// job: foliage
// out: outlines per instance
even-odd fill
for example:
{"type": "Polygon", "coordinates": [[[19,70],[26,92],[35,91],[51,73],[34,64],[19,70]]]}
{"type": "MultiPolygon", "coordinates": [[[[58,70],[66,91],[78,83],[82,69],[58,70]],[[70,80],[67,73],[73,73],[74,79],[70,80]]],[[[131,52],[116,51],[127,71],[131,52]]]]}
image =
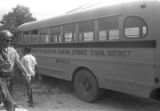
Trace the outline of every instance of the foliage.
{"type": "Polygon", "coordinates": [[[33,17],[32,16],[32,15],[29,8],[28,7],[20,6],[22,5],[17,5],[16,8],[13,8],[12,11],[9,12],[3,16],[1,21],[0,22],[1,25],[2,23],[1,28],[1,29],[5,29],[9,30],[14,34],[16,34],[16,30],[18,26],[22,24],[27,22],[34,21],[37,19],[33,17]]]}

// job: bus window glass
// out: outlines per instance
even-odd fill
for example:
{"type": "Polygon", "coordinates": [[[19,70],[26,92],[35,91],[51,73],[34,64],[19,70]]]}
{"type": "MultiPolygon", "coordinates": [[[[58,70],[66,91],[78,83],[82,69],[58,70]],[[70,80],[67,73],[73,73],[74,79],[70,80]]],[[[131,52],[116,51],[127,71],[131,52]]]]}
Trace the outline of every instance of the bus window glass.
{"type": "Polygon", "coordinates": [[[82,41],[83,39],[83,33],[81,31],[79,34],[79,41],[82,41]]]}
{"type": "Polygon", "coordinates": [[[84,41],[92,41],[93,39],[93,32],[84,32],[84,36],[83,34],[84,38],[84,41]]]}
{"type": "Polygon", "coordinates": [[[26,45],[26,43],[30,43],[31,40],[30,33],[29,31],[25,31],[24,33],[23,31],[23,41],[26,45]]]}
{"type": "Polygon", "coordinates": [[[138,38],[139,36],[139,28],[137,27],[133,27],[131,28],[126,28],[125,31],[125,35],[127,35],[127,37],[134,38],[138,38]]]}
{"type": "Polygon", "coordinates": [[[23,33],[21,31],[18,35],[18,36],[17,40],[18,44],[23,44],[23,33]]]}
{"type": "Polygon", "coordinates": [[[114,40],[119,39],[119,35],[118,22],[118,16],[111,16],[113,17],[108,17],[100,18],[99,21],[99,40],[101,41],[110,40],[114,40]]]}
{"type": "Polygon", "coordinates": [[[58,42],[58,38],[57,34],[54,34],[52,38],[52,42],[58,42]]]}
{"type": "Polygon", "coordinates": [[[145,26],[143,26],[143,35],[144,37],[147,32],[147,27],[145,26]]]}
{"type": "Polygon", "coordinates": [[[62,40],[60,33],[60,26],[54,26],[56,27],[51,27],[50,30],[50,42],[53,43],[57,42],[61,42],[62,40]]]}
{"type": "Polygon", "coordinates": [[[65,42],[71,42],[72,40],[72,36],[73,36],[72,32],[68,33],[64,33],[65,42]]]}
{"type": "Polygon", "coordinates": [[[38,29],[34,30],[32,30],[31,33],[31,38],[32,36],[31,41],[33,43],[38,43],[39,42],[38,29]]]}
{"type": "Polygon", "coordinates": [[[116,30],[112,29],[114,30],[109,30],[109,40],[114,40],[119,39],[119,30],[115,29],[116,30]]]}
{"type": "Polygon", "coordinates": [[[64,32],[64,40],[65,42],[69,42],[74,41],[72,40],[76,37],[74,37],[75,33],[74,35],[75,31],[75,24],[67,24],[63,26],[64,32]]]}
{"type": "Polygon", "coordinates": [[[94,20],[91,20],[89,21],[80,22],[79,24],[79,41],[93,41],[94,37],[94,20]]]}
{"type": "Polygon", "coordinates": [[[107,38],[106,39],[107,35],[107,31],[103,30],[99,31],[99,40],[102,41],[106,40],[107,38]]]}
{"type": "Polygon", "coordinates": [[[147,27],[144,21],[144,20],[139,17],[128,17],[125,19],[124,26],[124,31],[125,37],[130,38],[141,38],[145,36],[146,36],[147,32],[147,27]]]}
{"type": "Polygon", "coordinates": [[[48,28],[44,28],[39,30],[40,38],[40,43],[49,43],[49,39],[50,41],[48,33],[48,28]]]}

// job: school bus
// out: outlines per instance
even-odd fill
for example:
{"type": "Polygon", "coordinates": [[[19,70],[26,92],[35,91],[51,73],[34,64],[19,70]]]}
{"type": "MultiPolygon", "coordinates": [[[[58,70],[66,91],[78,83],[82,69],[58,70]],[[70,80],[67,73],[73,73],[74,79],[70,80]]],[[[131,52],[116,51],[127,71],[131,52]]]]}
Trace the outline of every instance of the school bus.
{"type": "Polygon", "coordinates": [[[73,81],[76,94],[82,100],[88,102],[92,102],[98,98],[100,93],[101,89],[107,89],[137,96],[150,98],[151,97],[159,97],[160,85],[160,13],[160,2],[155,0],[151,1],[136,1],[121,3],[115,5],[102,7],[63,15],[43,20],[23,24],[18,27],[19,35],[17,38],[18,47],[20,49],[26,46],[32,47],[32,53],[37,57],[41,74],[58,78],[70,81],[73,81]]]}

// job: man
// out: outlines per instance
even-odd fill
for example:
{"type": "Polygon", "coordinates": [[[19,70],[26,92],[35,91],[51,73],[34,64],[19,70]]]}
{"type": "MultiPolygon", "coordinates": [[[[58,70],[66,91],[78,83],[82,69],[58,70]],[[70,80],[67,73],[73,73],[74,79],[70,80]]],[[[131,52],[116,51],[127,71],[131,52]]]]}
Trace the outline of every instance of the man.
{"type": "Polygon", "coordinates": [[[25,47],[23,51],[24,56],[23,56],[21,61],[28,73],[27,77],[26,78],[26,85],[28,97],[29,100],[28,101],[30,107],[34,107],[33,101],[32,90],[32,84],[35,78],[36,74],[38,75],[39,74],[37,61],[35,57],[35,55],[34,57],[31,53],[31,48],[29,47],[25,47]]]}
{"type": "Polygon", "coordinates": [[[19,69],[24,73],[22,74],[26,74],[27,76],[27,72],[25,68],[21,63],[19,59],[19,56],[16,50],[14,49],[16,48],[10,47],[10,43],[12,39],[13,36],[12,36],[11,32],[7,31],[9,30],[3,30],[1,31],[0,32],[0,40],[1,42],[0,47],[4,50],[5,50],[10,63],[11,63],[11,66],[9,70],[7,71],[9,71],[13,74],[14,73],[12,73],[14,69],[14,65],[16,64],[19,69]]]}
{"type": "MultiPolygon", "coordinates": [[[[10,47],[10,43],[12,38],[12,35],[10,31],[6,30],[2,30],[1,32],[0,30],[0,47],[1,53],[0,53],[2,56],[2,61],[1,60],[2,64],[1,63],[2,67],[0,67],[0,79],[6,78],[8,79],[9,77],[9,79],[13,77],[13,70],[15,63],[19,69],[24,73],[22,74],[26,74],[27,76],[27,72],[24,67],[21,63],[19,59],[19,56],[16,50],[12,47],[10,47]],[[3,65],[6,64],[6,66],[4,69],[3,65]],[[5,61],[7,62],[2,62],[4,61],[5,61]],[[7,63],[8,61],[8,65],[7,63]]],[[[4,99],[3,102],[7,100],[8,101],[10,102],[9,103],[13,104],[12,106],[16,105],[16,104],[11,95],[9,91],[8,92],[8,88],[10,88],[10,86],[12,86],[8,80],[4,82],[1,80],[3,84],[2,85],[1,83],[2,87],[4,90],[1,91],[4,99]],[[7,86],[8,86],[7,89],[6,86],[7,86]],[[4,87],[5,85],[5,88],[3,88],[4,87]],[[3,94],[4,93],[6,94],[3,94]]],[[[6,103],[4,103],[6,108],[7,109],[8,103],[8,102],[6,103]]],[[[6,110],[9,111],[13,111],[13,110],[6,110]]]]}

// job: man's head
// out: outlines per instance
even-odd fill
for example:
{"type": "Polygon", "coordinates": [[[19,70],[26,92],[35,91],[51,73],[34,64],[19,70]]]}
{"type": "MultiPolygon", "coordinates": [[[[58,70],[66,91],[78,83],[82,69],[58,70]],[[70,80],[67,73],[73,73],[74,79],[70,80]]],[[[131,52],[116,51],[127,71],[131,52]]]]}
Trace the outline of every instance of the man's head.
{"type": "Polygon", "coordinates": [[[31,48],[29,47],[24,47],[24,52],[22,53],[27,54],[31,53],[31,48]]]}
{"type": "Polygon", "coordinates": [[[7,30],[3,30],[1,31],[0,32],[0,47],[3,48],[7,48],[9,45],[10,41],[11,41],[13,36],[11,32],[7,30]]]}

